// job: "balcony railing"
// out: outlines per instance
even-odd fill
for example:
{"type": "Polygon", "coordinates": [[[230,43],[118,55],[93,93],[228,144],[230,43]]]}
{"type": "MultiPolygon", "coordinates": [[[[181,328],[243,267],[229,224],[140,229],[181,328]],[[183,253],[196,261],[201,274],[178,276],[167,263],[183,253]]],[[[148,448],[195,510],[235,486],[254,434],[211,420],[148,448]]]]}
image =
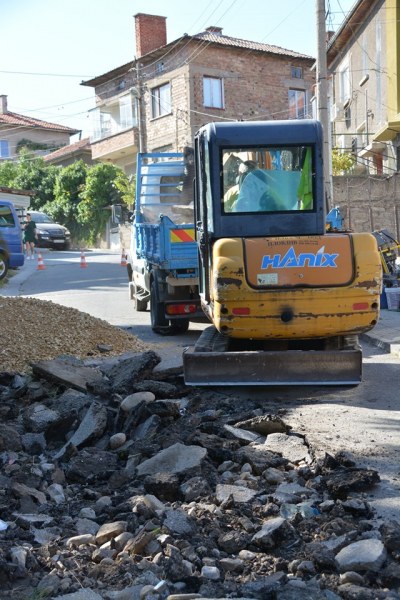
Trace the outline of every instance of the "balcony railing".
{"type": "Polygon", "coordinates": [[[134,89],[130,89],[128,93],[110,99],[106,101],[101,105],[89,111],[92,123],[92,130],[90,138],[91,142],[95,142],[101,140],[128,130],[137,127],[136,106],[136,93],[134,89]]]}
{"type": "Polygon", "coordinates": [[[103,122],[100,126],[93,129],[90,136],[90,140],[92,143],[120,133],[138,126],[136,118],[132,118],[121,123],[114,120],[113,121],[103,122]]]}

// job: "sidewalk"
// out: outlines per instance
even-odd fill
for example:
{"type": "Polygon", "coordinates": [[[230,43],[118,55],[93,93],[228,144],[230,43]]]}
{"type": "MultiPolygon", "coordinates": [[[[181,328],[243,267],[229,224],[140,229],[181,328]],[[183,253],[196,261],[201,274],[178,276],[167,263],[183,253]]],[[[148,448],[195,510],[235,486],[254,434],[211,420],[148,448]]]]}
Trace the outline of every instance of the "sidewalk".
{"type": "Polygon", "coordinates": [[[400,356],[400,311],[396,310],[381,309],[378,323],[372,330],[366,333],[362,334],[361,338],[389,353],[400,356]]]}

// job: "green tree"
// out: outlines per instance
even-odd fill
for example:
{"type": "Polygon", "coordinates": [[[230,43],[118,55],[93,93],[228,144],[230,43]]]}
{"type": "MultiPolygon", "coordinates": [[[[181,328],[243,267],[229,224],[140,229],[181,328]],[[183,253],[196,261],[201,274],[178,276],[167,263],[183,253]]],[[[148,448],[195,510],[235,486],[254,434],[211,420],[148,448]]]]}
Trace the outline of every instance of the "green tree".
{"type": "Polygon", "coordinates": [[[120,193],[122,203],[133,210],[134,210],[135,206],[136,179],[136,176],[132,176],[128,177],[122,170],[117,176],[114,182],[115,186],[120,193]]]}
{"type": "Polygon", "coordinates": [[[36,209],[41,209],[46,202],[51,202],[54,196],[54,186],[59,168],[51,165],[47,165],[42,157],[35,157],[32,153],[25,149],[20,152],[18,162],[6,161],[0,165],[0,185],[13,188],[34,191],[35,195],[31,199],[31,208],[36,209]]]}
{"type": "Polygon", "coordinates": [[[110,206],[113,204],[122,203],[122,195],[115,183],[118,177],[122,177],[123,171],[117,166],[110,164],[97,164],[88,169],[86,184],[80,194],[80,202],[77,209],[77,218],[83,227],[89,243],[94,244],[99,236],[104,230],[107,222],[110,217],[110,206]]]}
{"type": "Polygon", "coordinates": [[[18,169],[18,165],[12,161],[5,161],[0,163],[0,186],[14,188],[12,187],[16,187],[14,184],[18,169]]]}
{"type": "Polygon", "coordinates": [[[78,207],[81,200],[81,194],[85,187],[87,176],[88,166],[81,160],[80,160],[59,170],[54,187],[54,199],[43,206],[43,210],[52,217],[55,221],[60,222],[66,226],[71,231],[72,237],[78,240],[84,239],[84,233],[81,226],[79,218],[78,207]]]}
{"type": "Polygon", "coordinates": [[[99,236],[104,230],[111,213],[110,208],[112,204],[123,204],[131,207],[134,202],[135,180],[127,177],[122,169],[114,165],[100,164],[89,167],[81,160],[66,167],[56,167],[48,164],[40,157],[36,157],[26,149],[21,149],[18,162],[6,161],[0,164],[0,186],[30,190],[34,191],[35,195],[31,200],[31,208],[44,211],[56,221],[67,226],[70,230],[74,241],[94,244],[99,236]]]}
{"type": "Polygon", "coordinates": [[[355,164],[355,157],[348,152],[344,152],[337,148],[332,149],[332,174],[336,176],[339,175],[344,175],[350,172],[353,168],[355,164]]]}

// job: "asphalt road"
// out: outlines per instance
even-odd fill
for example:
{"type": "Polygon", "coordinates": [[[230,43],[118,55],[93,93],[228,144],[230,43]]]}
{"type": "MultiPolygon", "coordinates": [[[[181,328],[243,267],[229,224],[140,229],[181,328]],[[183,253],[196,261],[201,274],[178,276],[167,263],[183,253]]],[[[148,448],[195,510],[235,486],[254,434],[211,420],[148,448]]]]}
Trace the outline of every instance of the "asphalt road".
{"type": "MultiPolygon", "coordinates": [[[[376,469],[381,477],[380,485],[365,494],[365,499],[371,502],[380,517],[400,519],[400,468],[399,464],[400,434],[399,419],[400,359],[384,353],[375,347],[363,342],[363,382],[357,387],[287,387],[215,388],[215,393],[229,396],[232,402],[239,402],[244,406],[247,398],[256,397],[262,400],[267,414],[283,410],[285,420],[295,431],[305,435],[316,455],[322,457],[325,452],[333,453],[344,450],[350,452],[359,466],[376,469]]],[[[120,255],[106,251],[85,252],[86,267],[82,268],[80,252],[42,252],[45,270],[39,270],[36,262],[29,261],[2,291],[3,295],[36,297],[79,309],[119,327],[126,329],[147,342],[155,344],[155,348],[165,360],[180,363],[184,347],[193,345],[204,325],[192,324],[187,334],[168,338],[161,337],[151,332],[149,312],[136,313],[129,298],[126,269],[120,265],[120,255]]]]}

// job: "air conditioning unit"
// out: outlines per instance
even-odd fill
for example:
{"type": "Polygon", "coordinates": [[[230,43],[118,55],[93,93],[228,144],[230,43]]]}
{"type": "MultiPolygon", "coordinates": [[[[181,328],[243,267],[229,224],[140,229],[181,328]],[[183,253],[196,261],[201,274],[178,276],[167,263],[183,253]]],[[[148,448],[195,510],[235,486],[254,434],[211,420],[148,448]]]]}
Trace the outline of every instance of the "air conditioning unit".
{"type": "Polygon", "coordinates": [[[333,122],[337,121],[344,120],[345,116],[344,106],[342,102],[338,102],[332,105],[331,114],[331,121],[333,122]]]}

